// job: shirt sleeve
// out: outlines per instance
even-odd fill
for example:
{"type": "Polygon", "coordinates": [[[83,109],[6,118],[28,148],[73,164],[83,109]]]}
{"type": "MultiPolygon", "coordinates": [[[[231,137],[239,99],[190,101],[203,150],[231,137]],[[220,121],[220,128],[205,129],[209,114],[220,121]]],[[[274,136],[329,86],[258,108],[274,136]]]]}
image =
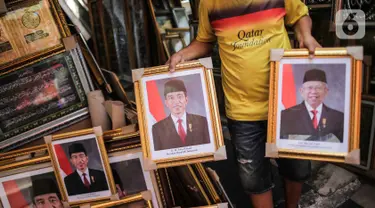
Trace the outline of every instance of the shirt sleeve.
{"type": "Polygon", "coordinates": [[[292,26],[293,25],[302,17],[306,15],[308,15],[308,7],[300,0],[285,0],[285,4],[286,14],[285,22],[288,26],[292,26]]]}
{"type": "Polygon", "coordinates": [[[196,40],[202,42],[214,42],[216,41],[216,37],[210,23],[209,18],[209,14],[208,9],[204,3],[206,1],[202,0],[201,0],[199,6],[199,22],[198,31],[197,35],[196,40]]]}

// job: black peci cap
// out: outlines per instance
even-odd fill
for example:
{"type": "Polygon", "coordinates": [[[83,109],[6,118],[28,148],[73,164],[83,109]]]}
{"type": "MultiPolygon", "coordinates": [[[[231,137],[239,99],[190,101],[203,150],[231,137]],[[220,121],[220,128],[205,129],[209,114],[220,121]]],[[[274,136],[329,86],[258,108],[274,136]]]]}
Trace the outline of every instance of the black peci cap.
{"type": "Polygon", "coordinates": [[[34,198],[41,195],[48,194],[56,193],[59,198],[61,199],[60,197],[60,193],[57,187],[55,181],[50,178],[45,178],[43,179],[37,179],[32,181],[33,198],[34,198]]]}
{"type": "Polygon", "coordinates": [[[173,79],[171,80],[166,82],[164,86],[164,95],[165,97],[168,93],[175,92],[183,91],[186,95],[186,88],[183,81],[178,79],[173,79]]]}
{"type": "Polygon", "coordinates": [[[317,69],[313,69],[306,71],[306,74],[305,72],[303,83],[307,82],[308,81],[320,81],[326,83],[327,83],[326,76],[325,72],[323,70],[317,69]]]}
{"type": "Polygon", "coordinates": [[[69,156],[70,158],[72,154],[75,153],[84,152],[85,154],[86,155],[87,155],[86,151],[83,145],[84,144],[78,143],[74,143],[70,145],[69,148],[69,156]]]}

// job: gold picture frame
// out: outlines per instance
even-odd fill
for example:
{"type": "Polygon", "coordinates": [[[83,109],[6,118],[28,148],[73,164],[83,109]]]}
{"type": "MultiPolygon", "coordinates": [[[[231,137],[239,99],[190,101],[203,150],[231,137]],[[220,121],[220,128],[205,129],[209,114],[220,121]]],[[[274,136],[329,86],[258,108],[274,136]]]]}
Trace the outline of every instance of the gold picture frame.
{"type": "MultiPolygon", "coordinates": [[[[363,48],[354,46],[355,47],[337,48],[317,48],[312,59],[307,49],[292,49],[288,50],[278,49],[271,49],[270,76],[270,85],[268,127],[268,132],[266,148],[266,157],[277,158],[292,158],[324,161],[355,164],[359,164],[360,158],[359,140],[362,76],[362,70],[363,48]],[[288,112],[300,113],[303,109],[307,109],[311,102],[316,102],[318,98],[322,100],[324,99],[320,122],[316,123],[307,123],[315,120],[302,120],[310,114],[305,110],[306,113],[302,116],[296,117],[295,122],[288,112]],[[303,98],[302,91],[305,81],[317,80],[317,76],[320,80],[323,76],[328,88],[322,88],[326,94],[309,94],[305,102],[303,98]],[[342,114],[334,113],[339,117],[333,118],[327,115],[324,110],[328,101],[331,104],[330,113],[342,111],[342,114]],[[316,130],[302,133],[309,125],[316,130]],[[294,105],[289,104],[293,99],[302,101],[300,105],[296,100],[294,105]],[[324,73],[315,71],[312,73],[311,68],[321,69],[324,73]],[[298,82],[300,82],[300,91],[297,91],[298,82]],[[339,108],[334,106],[338,104],[343,105],[339,108]],[[290,98],[291,94],[299,96],[290,98]],[[290,91],[294,85],[295,91],[290,91]],[[341,133],[335,133],[338,129],[341,133]],[[288,137],[282,137],[285,133],[288,137]],[[288,114],[290,119],[286,119],[288,114]]],[[[317,87],[313,87],[315,91],[315,93],[319,93],[317,87]]],[[[313,91],[309,89],[309,93],[313,91]]]]}
{"type": "Polygon", "coordinates": [[[128,196],[140,193],[148,192],[150,198],[146,200],[150,200],[154,208],[164,207],[162,206],[163,200],[159,189],[162,186],[156,175],[155,171],[145,171],[143,167],[144,166],[141,147],[134,147],[124,150],[120,150],[109,153],[109,159],[113,174],[115,183],[120,200],[123,198],[127,198],[128,196]],[[122,192],[126,192],[125,197],[122,195],[122,192]],[[128,183],[129,180],[133,181],[132,183],[128,183]]]}
{"type": "Polygon", "coordinates": [[[71,35],[70,31],[65,19],[64,14],[57,0],[48,0],[30,1],[22,0],[20,1],[12,1],[7,3],[8,12],[0,18],[1,32],[0,46],[1,46],[0,70],[12,67],[28,61],[36,59],[55,52],[65,48],[62,39],[71,35]]]}
{"type": "Polygon", "coordinates": [[[90,208],[108,208],[116,206],[128,204],[136,202],[142,202],[142,200],[145,204],[144,208],[153,208],[150,196],[151,195],[150,191],[144,191],[144,192],[118,200],[114,201],[110,201],[90,206],[90,208]]]}
{"type": "MultiPolygon", "coordinates": [[[[95,128],[84,129],[76,131],[54,135],[45,136],[44,138],[47,145],[48,151],[51,158],[54,170],[58,183],[59,188],[62,195],[63,200],[67,201],[70,205],[83,204],[96,201],[100,201],[117,198],[115,186],[112,173],[110,166],[109,160],[104,143],[103,137],[103,133],[101,127],[93,127],[95,128]],[[93,143],[94,147],[88,148],[83,148],[91,151],[94,150],[94,155],[97,150],[99,158],[97,158],[103,171],[102,171],[105,176],[105,181],[107,184],[106,189],[101,189],[97,192],[99,196],[95,196],[95,192],[69,194],[63,178],[62,177],[63,168],[61,168],[59,159],[56,154],[55,145],[60,145],[60,146],[71,143],[75,144],[78,140],[83,146],[87,146],[89,142],[93,143]],[[79,197],[71,197],[73,196],[81,196],[79,197]],[[91,142],[90,140],[95,141],[91,142]],[[88,198],[90,199],[83,199],[88,198]]],[[[91,176],[90,184],[95,182],[92,175],[91,176]]],[[[77,173],[74,170],[71,174],[77,173]]],[[[90,155],[85,152],[86,156],[90,155]]],[[[61,157],[61,153],[65,154],[62,152],[59,152],[61,157]]],[[[69,175],[69,172],[64,174],[69,175]]],[[[100,179],[100,182],[103,182],[103,180],[100,179]]],[[[78,179],[80,178],[78,175],[78,179]]],[[[91,172],[88,173],[92,174],[91,172]]]]}
{"type": "Polygon", "coordinates": [[[53,169],[50,162],[46,162],[42,157],[41,159],[27,162],[22,161],[18,162],[15,162],[12,168],[4,169],[0,170],[0,207],[10,207],[23,205],[25,206],[34,204],[34,199],[35,195],[42,195],[46,192],[40,190],[40,185],[45,186],[51,185],[53,188],[49,187],[46,191],[57,191],[55,192],[50,192],[56,194],[56,204],[61,202],[61,206],[66,205],[66,202],[62,200],[54,173],[53,169]],[[43,182],[50,182],[47,184],[43,183],[43,184],[38,183],[35,181],[41,179],[50,179],[48,180],[43,180],[43,182]],[[13,197],[8,198],[9,193],[11,195],[15,194],[19,196],[15,198],[13,197]],[[32,191],[37,190],[38,194],[32,191]],[[34,187],[35,184],[39,187],[34,187]],[[21,194],[26,192],[26,195],[21,194]]]}
{"type": "MultiPolygon", "coordinates": [[[[209,161],[222,160],[226,160],[226,152],[222,133],[220,116],[218,111],[218,107],[213,77],[212,64],[211,58],[204,58],[196,61],[185,62],[176,66],[176,71],[172,75],[169,71],[168,66],[162,66],[138,69],[133,70],[133,80],[135,87],[135,93],[138,116],[138,122],[146,170],[148,170],[209,161]],[[210,133],[197,135],[195,138],[204,139],[209,135],[209,139],[204,141],[195,141],[197,143],[191,144],[194,140],[190,140],[182,145],[178,144],[180,140],[176,141],[176,145],[159,138],[174,139],[179,133],[172,136],[162,137],[152,132],[153,127],[152,122],[156,124],[163,120],[171,119],[164,110],[163,103],[166,97],[158,95],[159,91],[166,82],[175,79],[180,79],[178,82],[185,83],[189,91],[186,95],[191,103],[195,102],[194,106],[202,106],[194,109],[187,107],[186,115],[191,114],[200,114],[203,118],[201,124],[190,122],[188,116],[186,124],[186,138],[191,134],[208,131],[210,133]],[[157,118],[160,120],[154,119],[155,111],[161,111],[166,114],[157,118]],[[159,106],[153,110],[149,110],[149,106],[155,106],[151,102],[158,102],[159,106]],[[184,151],[189,149],[196,153],[191,153],[184,151]],[[154,97],[149,100],[147,98],[148,94],[154,97]],[[199,129],[207,127],[207,130],[199,130],[199,129]],[[194,86],[197,90],[191,90],[194,86]],[[172,156],[168,155],[173,152],[172,156]]],[[[168,130],[164,129],[163,132],[168,130]]],[[[171,132],[175,130],[171,129],[171,132]]]]}

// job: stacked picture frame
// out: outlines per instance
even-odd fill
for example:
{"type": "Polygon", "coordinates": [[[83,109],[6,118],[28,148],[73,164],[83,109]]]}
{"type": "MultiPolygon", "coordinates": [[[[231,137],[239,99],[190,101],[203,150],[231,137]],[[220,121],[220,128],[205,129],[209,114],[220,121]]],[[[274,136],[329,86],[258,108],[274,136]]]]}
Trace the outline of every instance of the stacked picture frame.
{"type": "Polygon", "coordinates": [[[76,44],[76,40],[71,34],[60,6],[57,0],[22,1],[5,1],[7,10],[0,19],[1,29],[1,44],[0,77],[1,81],[0,88],[1,93],[0,138],[0,147],[2,153],[30,142],[88,117],[86,94],[94,88],[80,47],[76,44]]]}
{"type": "Polygon", "coordinates": [[[124,129],[119,129],[102,132],[100,126],[67,133],[51,135],[45,137],[46,144],[21,150],[0,154],[0,202],[3,207],[20,207],[36,205],[40,203],[54,203],[54,206],[75,207],[93,207],[98,208],[123,205],[131,207],[166,207],[187,206],[196,207],[200,206],[219,207],[226,207],[226,198],[222,197],[222,191],[216,187],[220,182],[214,172],[205,168],[201,163],[171,168],[164,168],[146,172],[138,133],[124,133],[124,129]],[[70,182],[70,178],[79,172],[84,156],[77,156],[74,150],[83,146],[87,155],[87,166],[89,171],[90,193],[79,193],[80,189],[77,185],[70,182]],[[189,204],[180,204],[179,193],[175,192],[175,184],[185,184],[182,188],[192,197],[203,197],[201,202],[189,202],[189,204]],[[106,145],[116,143],[123,148],[116,146],[110,147],[106,145]],[[123,141],[139,140],[137,142],[123,143],[123,141]],[[104,173],[105,181],[100,177],[100,172],[104,173]],[[55,200],[46,201],[46,197],[55,200]],[[72,191],[71,186],[75,187],[72,191]]]}

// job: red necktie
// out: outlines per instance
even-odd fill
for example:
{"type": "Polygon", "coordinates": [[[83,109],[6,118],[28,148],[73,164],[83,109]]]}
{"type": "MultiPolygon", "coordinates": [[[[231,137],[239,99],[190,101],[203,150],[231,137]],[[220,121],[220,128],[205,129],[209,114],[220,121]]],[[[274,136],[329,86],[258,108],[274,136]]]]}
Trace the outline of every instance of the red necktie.
{"type": "Polygon", "coordinates": [[[84,183],[85,187],[88,188],[89,188],[90,184],[87,178],[86,177],[86,173],[81,174],[83,175],[84,183]]]}
{"type": "Polygon", "coordinates": [[[180,118],[178,121],[178,133],[183,143],[185,143],[185,139],[186,135],[185,131],[182,125],[182,121],[180,118]]]}
{"type": "Polygon", "coordinates": [[[318,111],[316,110],[312,110],[311,112],[313,113],[313,117],[312,122],[315,129],[317,129],[318,125],[317,116],[318,111]]]}

